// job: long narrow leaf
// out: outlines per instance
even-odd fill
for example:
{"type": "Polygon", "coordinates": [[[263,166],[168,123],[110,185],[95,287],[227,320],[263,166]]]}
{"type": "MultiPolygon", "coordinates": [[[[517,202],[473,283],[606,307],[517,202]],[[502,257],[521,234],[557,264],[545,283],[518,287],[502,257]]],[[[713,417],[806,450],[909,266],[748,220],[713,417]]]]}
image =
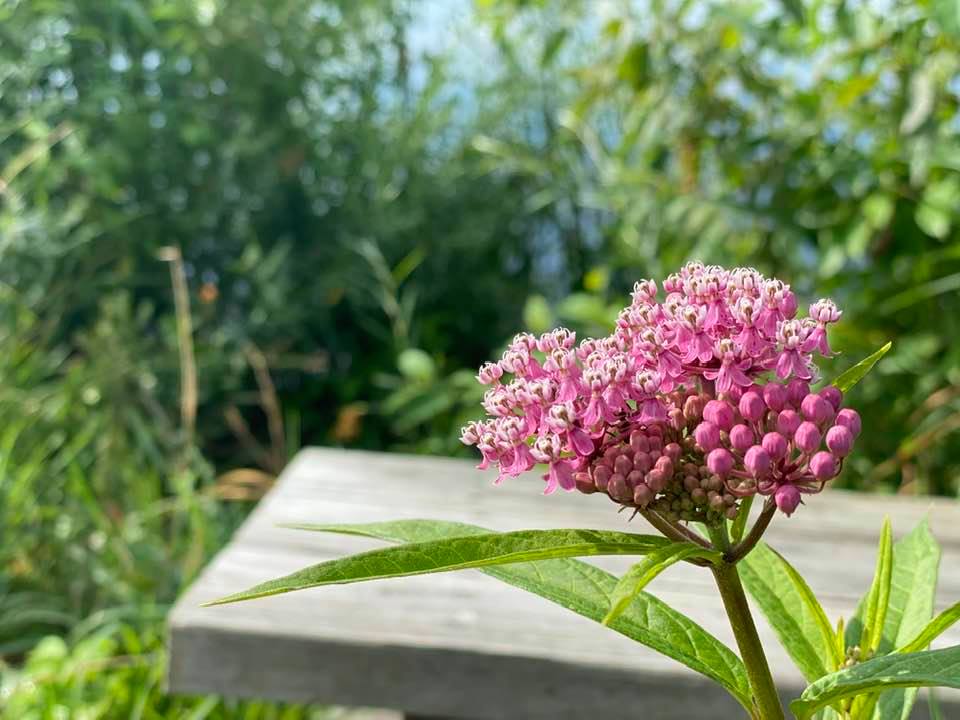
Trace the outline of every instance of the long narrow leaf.
{"type": "Polygon", "coordinates": [[[612,593],[611,608],[603,619],[603,624],[608,625],[625,610],[647,585],[661,573],[675,563],[694,557],[716,560],[721,559],[722,554],[716,551],[712,551],[688,542],[677,542],[654,551],[641,561],[630,568],[619,580],[612,593]]]}
{"type": "MultiPolygon", "coordinates": [[[[941,550],[931,533],[927,522],[923,521],[907,535],[896,542],[893,549],[893,566],[890,596],[882,637],[876,653],[885,655],[913,640],[928,623],[933,613],[935,593],[941,550]]],[[[917,692],[915,688],[888,690],[879,699],[879,713],[882,718],[905,720],[909,717],[917,692]]],[[[845,645],[850,647],[860,642],[867,599],[865,595],[848,626],[845,645]]]]}
{"type": "MultiPolygon", "coordinates": [[[[624,612],[610,623],[610,628],[658,652],[719,683],[750,713],[752,702],[746,671],[740,659],[726,646],[690,619],[648,593],[641,592],[624,612]]],[[[516,564],[482,567],[480,571],[504,582],[537,595],[599,623],[607,613],[617,581],[615,576],[591,564],[571,559],[554,559],[516,564]]],[[[422,542],[444,538],[481,535],[490,532],[477,526],[453,522],[409,520],[392,522],[350,525],[297,525],[302,529],[350,534],[397,542],[422,542]]]]}
{"type": "Polygon", "coordinates": [[[862,650],[867,651],[875,651],[879,646],[883,633],[889,601],[891,588],[893,559],[893,551],[892,532],[888,516],[883,522],[878,550],[877,561],[873,582],[869,593],[864,617],[860,643],[862,650]]]}
{"type": "Polygon", "coordinates": [[[939,650],[882,656],[824,677],[810,685],[797,700],[789,705],[799,720],[805,720],[821,709],[845,699],[872,692],[880,692],[891,688],[922,687],[945,687],[960,688],[960,646],[939,650]]]}
{"type": "Polygon", "coordinates": [[[837,378],[833,380],[832,384],[840,390],[845,393],[851,389],[871,371],[876,364],[892,347],[892,342],[888,342],[881,348],[842,373],[837,378]]]}
{"type": "Polygon", "coordinates": [[[760,543],[739,565],[742,579],[748,591],[758,604],[784,647],[806,678],[812,681],[827,674],[840,665],[842,660],[837,651],[836,634],[825,613],[812,591],[796,570],[780,555],[764,543],[760,543]]]}
{"type": "Polygon", "coordinates": [[[953,625],[960,619],[960,601],[938,615],[912,640],[895,652],[902,653],[910,653],[926,649],[930,643],[953,625]]]}
{"type": "Polygon", "coordinates": [[[452,537],[375,550],[314,565],[286,576],[259,584],[249,589],[208,603],[214,605],[241,601],[331,584],[345,584],[364,581],[477,568],[489,565],[516,563],[556,558],[602,555],[643,555],[669,544],[663,537],[607,531],[576,529],[557,530],[528,530],[504,533],[488,533],[466,537],[452,537]]]}

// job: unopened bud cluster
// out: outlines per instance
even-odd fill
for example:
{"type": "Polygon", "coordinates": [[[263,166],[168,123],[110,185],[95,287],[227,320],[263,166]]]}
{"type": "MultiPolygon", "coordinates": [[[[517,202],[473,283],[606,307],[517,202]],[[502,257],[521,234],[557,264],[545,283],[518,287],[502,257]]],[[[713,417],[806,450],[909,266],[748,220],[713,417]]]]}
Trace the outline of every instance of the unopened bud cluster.
{"type": "Polygon", "coordinates": [[[840,408],[841,393],[832,387],[813,392],[808,384],[816,378],[813,355],[831,356],[826,329],[842,315],[829,299],[811,304],[806,318],[797,318],[797,301],[789,286],[749,268],[726,269],[692,262],[664,281],[665,298],[658,300],[659,287],[652,279],[636,283],[631,304],[622,311],[610,337],[577,341],[574,333],[562,328],[542,335],[518,334],[499,361],[482,366],[477,379],[489,387],[483,400],[489,419],[465,426],[462,441],[481,450],[481,468],[497,466],[499,478],[517,476],[540,464],[546,465],[546,493],[559,489],[604,493],[620,505],[657,511],[671,519],[717,522],[736,513],[740,499],[757,494],[771,496],[783,513],[792,514],[804,493],[819,492],[825,482],[836,476],[861,427],[856,411],[840,408]]]}

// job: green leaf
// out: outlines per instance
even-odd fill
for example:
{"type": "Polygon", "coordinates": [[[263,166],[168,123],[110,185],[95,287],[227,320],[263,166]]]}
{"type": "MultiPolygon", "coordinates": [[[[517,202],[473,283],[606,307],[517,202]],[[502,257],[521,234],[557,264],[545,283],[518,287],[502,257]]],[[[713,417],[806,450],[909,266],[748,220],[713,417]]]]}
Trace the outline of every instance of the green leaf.
{"type": "Polygon", "coordinates": [[[722,559],[722,554],[716,551],[711,551],[688,542],[677,542],[652,552],[642,561],[634,565],[622,576],[612,592],[611,607],[603,619],[603,624],[608,625],[616,618],[621,615],[646,586],[662,572],[675,563],[694,557],[699,557],[716,561],[722,559]]]}
{"type": "Polygon", "coordinates": [[[796,570],[780,555],[762,542],[739,564],[742,579],[748,591],[758,604],[784,647],[806,678],[812,681],[827,674],[840,665],[842,660],[837,651],[836,634],[825,613],[812,591],[796,570]]]}
{"type": "Polygon", "coordinates": [[[643,555],[670,543],[663,537],[618,532],[580,529],[528,530],[437,539],[371,551],[314,565],[286,576],[259,584],[245,591],[208,603],[214,605],[241,601],[331,584],[345,584],[364,581],[475,568],[489,565],[514,563],[555,558],[598,555],[643,555]]]}
{"type": "Polygon", "coordinates": [[[862,650],[867,652],[878,650],[883,633],[890,595],[892,576],[893,554],[892,531],[890,525],[889,516],[884,521],[881,532],[875,572],[873,582],[867,597],[866,610],[862,618],[863,625],[861,630],[860,645],[862,650]]]}
{"type": "Polygon", "coordinates": [[[831,383],[844,393],[848,392],[852,388],[864,377],[871,371],[874,366],[892,347],[892,342],[889,342],[878,350],[842,373],[831,383]]]}
{"type": "MultiPolygon", "coordinates": [[[[752,703],[748,680],[743,663],[732,651],[690,619],[648,593],[641,592],[624,612],[610,623],[610,628],[702,674],[723,686],[746,710],[751,711],[752,703]]],[[[617,578],[611,574],[585,562],[569,559],[551,559],[517,564],[482,567],[480,571],[509,584],[535,594],[596,622],[601,622],[609,609],[617,578]]],[[[475,536],[489,533],[483,528],[462,523],[418,520],[352,525],[307,525],[295,526],[305,529],[373,537],[394,542],[421,542],[460,536],[475,536]]]]}
{"type": "Polygon", "coordinates": [[[872,692],[880,692],[891,688],[944,687],[960,688],[960,646],[939,650],[882,656],[826,676],[809,685],[800,698],[789,705],[799,720],[806,720],[820,709],[834,704],[841,700],[872,692]]]}
{"type": "Polygon", "coordinates": [[[746,498],[741,502],[741,506],[736,518],[732,524],[730,535],[733,543],[737,543],[742,540],[753,502],[755,496],[751,495],[746,498]]]}
{"type": "MultiPolygon", "coordinates": [[[[927,521],[922,521],[913,531],[896,542],[893,548],[893,565],[890,596],[882,637],[878,650],[879,654],[885,655],[913,640],[925,627],[933,614],[934,600],[941,550],[931,533],[927,521]]],[[[916,695],[916,689],[899,689],[885,692],[879,700],[879,710],[882,718],[908,718],[916,695]]],[[[850,647],[860,642],[863,626],[862,618],[868,598],[864,597],[849,624],[846,633],[846,646],[850,647]]]]}
{"type": "Polygon", "coordinates": [[[915,638],[896,650],[897,653],[908,653],[920,651],[926,648],[938,637],[960,619],[960,601],[935,617],[915,638]]]}

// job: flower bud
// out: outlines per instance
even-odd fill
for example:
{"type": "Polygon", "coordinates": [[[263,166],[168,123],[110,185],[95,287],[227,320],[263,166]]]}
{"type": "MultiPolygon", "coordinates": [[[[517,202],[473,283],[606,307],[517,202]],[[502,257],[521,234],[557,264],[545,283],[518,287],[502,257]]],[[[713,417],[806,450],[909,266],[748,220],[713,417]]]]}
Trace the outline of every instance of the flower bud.
{"type": "Polygon", "coordinates": [[[634,503],[639,506],[642,507],[646,506],[654,497],[654,493],[645,484],[638,484],[633,491],[633,495],[634,503]]]}
{"type": "Polygon", "coordinates": [[[645,477],[645,482],[650,489],[655,492],[661,492],[666,486],[668,478],[663,472],[655,468],[647,473],[645,477]]]}
{"type": "Polygon", "coordinates": [[[607,491],[610,497],[620,502],[630,502],[633,497],[633,493],[628,486],[623,475],[616,473],[609,480],[607,491]]]}
{"type": "Polygon", "coordinates": [[[835,422],[836,425],[847,427],[855,438],[860,435],[861,427],[861,420],[859,414],[854,410],[848,408],[844,408],[838,412],[835,422]]]}
{"type": "Polygon", "coordinates": [[[733,409],[728,403],[718,400],[711,400],[705,406],[703,415],[704,419],[716,425],[719,429],[728,431],[732,426],[734,422],[734,414],[733,409]]]}
{"type": "Polygon", "coordinates": [[[725,511],[725,515],[727,519],[731,520],[735,520],[739,513],[739,508],[735,507],[736,506],[731,506],[725,511]]]}
{"type": "Polygon", "coordinates": [[[634,488],[639,485],[644,483],[644,479],[645,473],[641,472],[637,470],[631,470],[626,477],[626,480],[629,487],[634,488]]]}
{"type": "Polygon", "coordinates": [[[599,465],[593,469],[593,478],[596,488],[601,491],[606,491],[610,478],[613,474],[611,469],[605,465],[599,465]]]}
{"type": "Polygon", "coordinates": [[[787,399],[787,393],[786,389],[781,383],[771,382],[763,387],[763,400],[770,409],[778,412],[784,409],[787,399]]]}
{"type": "Polygon", "coordinates": [[[816,479],[822,481],[831,479],[836,475],[838,470],[836,458],[829,452],[822,451],[816,453],[811,459],[809,465],[811,472],[816,479]]]}
{"type": "Polygon", "coordinates": [[[699,395],[692,395],[685,400],[683,407],[684,418],[692,422],[701,420],[705,402],[699,395]]]}
{"type": "Polygon", "coordinates": [[[773,460],[778,460],[786,456],[788,448],[788,441],[783,435],[777,432],[768,432],[763,437],[761,443],[763,448],[773,460]]]}
{"type": "Polygon", "coordinates": [[[795,511],[801,500],[801,495],[798,489],[793,485],[788,483],[779,486],[776,490],[774,495],[774,499],[778,508],[789,517],[795,511]]]}
{"type": "Polygon", "coordinates": [[[659,470],[667,476],[672,476],[674,467],[673,468],[673,463],[669,457],[663,454],[655,463],[654,469],[659,470]]]}
{"type": "Polygon", "coordinates": [[[835,425],[826,433],[826,444],[831,453],[839,457],[845,457],[851,452],[854,442],[854,438],[853,434],[848,427],[841,425],[835,425]]]}
{"type": "Polygon", "coordinates": [[[641,431],[633,431],[630,436],[630,448],[636,452],[644,451],[643,452],[649,451],[649,443],[645,434],[641,431]]]}
{"type": "Polygon", "coordinates": [[[596,492],[596,487],[588,472],[576,472],[573,477],[577,490],[585,494],[590,494],[596,492]]]}
{"type": "Polygon", "coordinates": [[[828,401],[818,394],[811,393],[804,398],[801,404],[801,411],[804,418],[819,425],[831,419],[835,411],[828,401]]]}
{"type": "Polygon", "coordinates": [[[695,477],[689,475],[684,477],[683,481],[683,485],[685,489],[689,492],[693,492],[695,490],[700,488],[700,481],[695,477]]]}
{"type": "Polygon", "coordinates": [[[734,426],[731,430],[729,436],[730,443],[733,448],[739,452],[743,452],[753,445],[755,441],[754,433],[750,428],[742,424],[734,426]]]}
{"type": "Polygon", "coordinates": [[[709,453],[706,460],[707,466],[711,473],[723,477],[727,475],[733,467],[734,463],[734,459],[730,452],[722,448],[716,448],[709,453]]]}
{"type": "Polygon", "coordinates": [[[841,391],[837,388],[833,386],[826,386],[820,390],[819,394],[832,405],[835,411],[839,411],[843,396],[841,391]]]}
{"type": "Polygon", "coordinates": [[[719,428],[714,423],[707,421],[703,421],[694,429],[694,437],[698,445],[704,452],[708,452],[719,446],[720,440],[719,428]]]}
{"type": "Polygon", "coordinates": [[[761,420],[766,409],[766,406],[760,394],[754,391],[750,391],[745,393],[740,399],[738,406],[740,413],[744,419],[753,422],[761,420]]]}
{"type": "Polygon", "coordinates": [[[795,378],[787,384],[787,402],[795,408],[799,408],[804,398],[810,393],[809,383],[799,378],[795,378]]]}
{"type": "Polygon", "coordinates": [[[686,425],[686,420],[682,412],[679,408],[673,407],[668,414],[668,421],[671,428],[678,431],[683,429],[686,425]]]}
{"type": "Polygon", "coordinates": [[[789,409],[785,409],[778,414],[776,425],[777,425],[777,431],[786,436],[792,436],[802,422],[800,415],[794,411],[789,409]]]}
{"type": "Polygon", "coordinates": [[[703,505],[707,500],[707,495],[705,491],[701,488],[697,487],[690,492],[691,499],[698,505],[703,505]]]}
{"type": "Polygon", "coordinates": [[[757,478],[762,478],[769,472],[771,461],[770,455],[759,445],[755,445],[747,450],[744,460],[744,466],[750,474],[757,478]]]}
{"type": "Polygon", "coordinates": [[[664,449],[664,454],[672,460],[675,464],[679,461],[682,454],[682,449],[680,445],[674,442],[673,442],[666,445],[664,449]]]}
{"type": "MultiPolygon", "coordinates": [[[[649,440],[650,450],[653,451],[661,451],[663,447],[663,442],[662,438],[658,435],[651,435],[648,440],[649,440]]],[[[654,426],[658,428],[660,426],[654,426]]]]}
{"type": "Polygon", "coordinates": [[[621,455],[617,456],[614,465],[614,469],[615,473],[625,476],[629,474],[634,468],[633,462],[631,457],[622,453],[621,455]]]}
{"type": "Polygon", "coordinates": [[[653,460],[648,452],[641,451],[634,454],[633,459],[633,468],[639,471],[645,473],[653,467],[653,460]]]}
{"type": "Polygon", "coordinates": [[[818,427],[812,422],[805,420],[797,429],[794,435],[794,442],[800,450],[806,453],[812,453],[820,446],[821,440],[821,434],[818,427]]]}

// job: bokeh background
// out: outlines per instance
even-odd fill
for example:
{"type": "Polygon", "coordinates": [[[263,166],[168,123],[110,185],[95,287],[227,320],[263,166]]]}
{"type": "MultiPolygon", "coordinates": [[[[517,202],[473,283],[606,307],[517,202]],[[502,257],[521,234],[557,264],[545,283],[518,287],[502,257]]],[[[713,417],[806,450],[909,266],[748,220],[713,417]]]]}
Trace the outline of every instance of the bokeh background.
{"type": "Polygon", "coordinates": [[[831,341],[841,352],[828,377],[893,339],[893,351],[854,393],[867,430],[841,484],[866,492],[957,495],[960,459],[960,10],[955,0],[722,1],[492,0],[5,0],[0,6],[0,713],[9,718],[323,718],[323,709],[164,696],[163,617],[170,604],[236,526],[300,446],[314,444],[418,453],[459,454],[458,427],[479,413],[475,368],[519,330],[542,331],[561,323],[587,334],[606,334],[635,279],[667,274],[688,259],[755,266],[790,282],[805,302],[832,295],[846,312],[831,341]]]}

